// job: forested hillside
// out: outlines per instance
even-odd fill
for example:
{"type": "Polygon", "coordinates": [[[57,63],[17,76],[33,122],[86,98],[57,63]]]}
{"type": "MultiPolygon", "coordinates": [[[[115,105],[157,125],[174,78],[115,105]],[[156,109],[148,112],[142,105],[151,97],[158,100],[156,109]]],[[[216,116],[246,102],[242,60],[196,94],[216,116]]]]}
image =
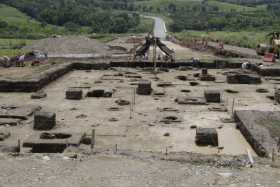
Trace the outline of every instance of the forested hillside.
{"type": "Polygon", "coordinates": [[[140,23],[140,19],[139,15],[134,13],[128,14],[127,12],[123,12],[110,9],[115,5],[108,2],[110,1],[103,1],[108,3],[103,5],[94,0],[81,0],[77,1],[73,0],[10,0],[4,0],[5,4],[15,7],[25,13],[31,17],[36,19],[44,23],[56,25],[60,26],[64,26],[71,31],[77,30],[80,26],[84,26],[89,27],[92,32],[118,33],[123,33],[128,32],[130,28],[136,27],[140,23]]]}
{"type": "MultiPolygon", "coordinates": [[[[33,19],[39,21],[43,26],[50,25],[54,25],[63,29],[68,32],[85,33],[117,33],[140,32],[147,32],[148,28],[144,26],[139,26],[141,22],[140,14],[151,14],[163,17],[168,21],[169,31],[176,32],[181,32],[187,30],[212,31],[263,31],[280,30],[280,2],[277,0],[2,0],[4,4],[14,7],[23,12],[33,19]]],[[[0,20],[0,30],[2,23],[2,28],[9,23],[5,23],[5,18],[0,20]]]]}

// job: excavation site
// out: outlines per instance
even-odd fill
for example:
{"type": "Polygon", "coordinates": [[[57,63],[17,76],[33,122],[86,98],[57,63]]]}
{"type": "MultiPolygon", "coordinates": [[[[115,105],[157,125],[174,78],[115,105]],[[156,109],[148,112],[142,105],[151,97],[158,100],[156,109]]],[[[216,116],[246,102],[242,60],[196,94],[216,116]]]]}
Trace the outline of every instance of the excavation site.
{"type": "Polygon", "coordinates": [[[280,70],[279,59],[268,56],[260,58],[254,50],[239,47],[223,46],[213,42],[200,41],[184,43],[155,29],[154,33],[132,36],[120,37],[105,44],[83,36],[55,37],[36,41],[25,48],[33,52],[25,54],[26,60],[2,60],[0,71],[0,165],[3,169],[0,175],[1,185],[6,186],[280,186],[280,107],[280,70]]]}

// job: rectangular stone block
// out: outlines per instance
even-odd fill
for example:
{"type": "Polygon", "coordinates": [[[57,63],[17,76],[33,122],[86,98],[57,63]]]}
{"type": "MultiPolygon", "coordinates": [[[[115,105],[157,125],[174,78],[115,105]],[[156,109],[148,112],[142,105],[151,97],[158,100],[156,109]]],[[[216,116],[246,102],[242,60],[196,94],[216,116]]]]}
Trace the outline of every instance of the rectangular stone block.
{"type": "Polygon", "coordinates": [[[82,134],[75,134],[64,132],[44,132],[40,133],[36,133],[32,135],[26,140],[23,143],[23,147],[28,147],[32,148],[31,152],[36,153],[60,153],[64,151],[68,146],[73,146],[77,147],[79,146],[83,136],[82,134]]]}
{"type": "Polygon", "coordinates": [[[234,74],[228,74],[227,77],[227,83],[232,84],[259,84],[263,81],[261,81],[261,77],[257,75],[240,74],[236,73],[238,74],[232,73],[234,74]]]}
{"type": "Polygon", "coordinates": [[[142,80],[138,83],[137,94],[142,95],[150,95],[152,92],[151,81],[147,80],[142,80]]]}
{"type": "Polygon", "coordinates": [[[103,97],[105,92],[105,90],[103,89],[93,89],[87,92],[87,97],[103,97]]]}
{"type": "Polygon", "coordinates": [[[34,115],[34,129],[37,130],[49,130],[53,128],[56,124],[56,114],[52,112],[36,112],[34,115]]]}
{"type": "Polygon", "coordinates": [[[66,99],[73,100],[81,100],[83,96],[83,92],[82,89],[78,88],[68,88],[68,90],[66,92],[66,99]]]}
{"type": "Polygon", "coordinates": [[[221,95],[220,91],[216,90],[206,90],[205,89],[204,94],[206,101],[207,102],[220,103],[221,101],[221,95]]]}
{"type": "Polygon", "coordinates": [[[206,146],[210,145],[214,146],[218,146],[218,134],[216,129],[214,128],[197,128],[196,132],[196,136],[195,141],[197,145],[206,146]]]}

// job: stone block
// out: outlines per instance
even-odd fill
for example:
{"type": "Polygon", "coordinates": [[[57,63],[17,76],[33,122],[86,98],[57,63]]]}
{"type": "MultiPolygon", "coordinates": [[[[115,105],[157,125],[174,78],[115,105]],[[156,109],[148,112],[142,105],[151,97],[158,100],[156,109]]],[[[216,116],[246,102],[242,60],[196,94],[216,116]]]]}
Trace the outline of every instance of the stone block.
{"type": "Polygon", "coordinates": [[[143,80],[138,83],[137,94],[142,95],[150,95],[152,92],[151,81],[147,80],[143,80]]]}
{"type": "Polygon", "coordinates": [[[83,92],[82,89],[78,88],[68,88],[68,90],[66,92],[66,99],[73,100],[81,100],[83,96],[83,92]]]}
{"type": "Polygon", "coordinates": [[[221,95],[220,91],[216,90],[206,90],[205,89],[204,94],[206,101],[207,102],[220,103],[221,101],[221,95]]]}
{"type": "Polygon", "coordinates": [[[260,84],[261,82],[261,77],[257,75],[241,74],[238,73],[234,74],[236,73],[232,73],[227,75],[227,83],[232,84],[260,84]]]}
{"type": "Polygon", "coordinates": [[[37,91],[39,92],[36,92],[32,94],[31,95],[31,99],[41,99],[47,97],[47,94],[46,93],[42,91],[37,91]]]}
{"type": "Polygon", "coordinates": [[[200,75],[200,77],[199,77],[201,81],[215,81],[216,79],[216,77],[212,75],[208,74],[202,75],[204,74],[200,75]]]}
{"type": "Polygon", "coordinates": [[[204,68],[202,70],[202,75],[207,75],[208,73],[208,69],[204,68]]]}
{"type": "Polygon", "coordinates": [[[103,97],[105,92],[105,90],[103,89],[94,89],[90,90],[87,94],[87,97],[103,97]]]}
{"type": "Polygon", "coordinates": [[[79,146],[83,136],[82,134],[72,134],[65,132],[53,132],[49,133],[47,132],[44,132],[40,133],[36,133],[32,135],[26,140],[23,143],[23,147],[31,147],[33,153],[60,153],[64,151],[68,146],[78,147],[79,146]]]}
{"type": "Polygon", "coordinates": [[[34,129],[37,130],[49,130],[53,128],[56,124],[56,114],[52,112],[36,112],[34,115],[34,129]]]}
{"type": "Polygon", "coordinates": [[[218,134],[216,129],[214,128],[197,128],[196,131],[196,136],[195,141],[197,145],[203,146],[207,146],[209,145],[214,146],[218,146],[218,134]]]}

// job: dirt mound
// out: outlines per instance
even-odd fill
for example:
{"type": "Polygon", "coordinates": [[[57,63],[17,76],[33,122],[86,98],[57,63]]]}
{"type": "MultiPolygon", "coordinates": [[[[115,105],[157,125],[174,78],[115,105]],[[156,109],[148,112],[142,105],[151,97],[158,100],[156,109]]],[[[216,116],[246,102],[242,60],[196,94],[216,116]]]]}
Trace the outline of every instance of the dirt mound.
{"type": "Polygon", "coordinates": [[[63,36],[65,37],[50,38],[39,40],[32,43],[31,45],[24,47],[24,50],[30,51],[31,50],[38,50],[46,52],[49,54],[100,54],[104,55],[109,53],[108,51],[109,47],[104,44],[96,40],[88,38],[84,36],[63,36]]]}

